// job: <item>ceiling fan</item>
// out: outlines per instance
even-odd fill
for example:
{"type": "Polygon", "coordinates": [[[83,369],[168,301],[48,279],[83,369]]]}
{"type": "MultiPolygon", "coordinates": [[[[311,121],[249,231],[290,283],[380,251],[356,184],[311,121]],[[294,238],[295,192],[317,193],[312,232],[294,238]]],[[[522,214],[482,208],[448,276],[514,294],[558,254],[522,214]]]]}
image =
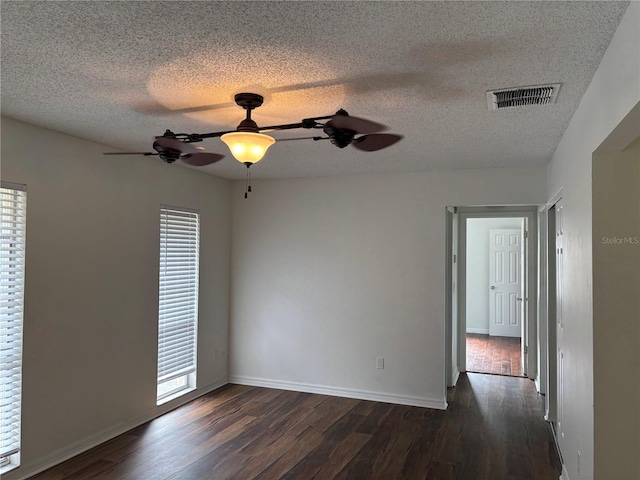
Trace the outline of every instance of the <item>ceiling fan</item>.
{"type": "Polygon", "coordinates": [[[153,144],[154,152],[109,152],[104,155],[116,155],[139,154],[147,156],[156,155],[169,164],[180,161],[193,166],[203,166],[215,163],[222,159],[224,155],[206,152],[203,147],[192,145],[207,138],[220,137],[223,142],[227,144],[233,156],[240,162],[249,167],[263,158],[268,148],[276,142],[274,138],[259,132],[298,129],[321,129],[326,136],[283,139],[278,141],[311,139],[316,141],[326,139],[339,148],[344,148],[350,145],[362,151],[372,152],[391,146],[404,137],[396,134],[378,133],[388,128],[381,124],[357,117],[350,116],[345,110],[341,109],[333,115],[307,118],[297,123],[259,127],[251,117],[252,110],[261,106],[264,100],[261,95],[253,93],[240,93],[235,95],[235,103],[246,110],[246,117],[235,130],[198,134],[174,133],[167,129],[162,136],[157,137],[153,144]]]}
{"type": "Polygon", "coordinates": [[[154,152],[105,152],[104,155],[132,155],[159,156],[165,163],[173,163],[179,160],[191,166],[205,166],[216,162],[224,158],[224,155],[213,153],[205,152],[203,146],[196,146],[178,139],[170,130],[167,130],[163,136],[156,137],[156,139],[153,143],[154,152]]]}

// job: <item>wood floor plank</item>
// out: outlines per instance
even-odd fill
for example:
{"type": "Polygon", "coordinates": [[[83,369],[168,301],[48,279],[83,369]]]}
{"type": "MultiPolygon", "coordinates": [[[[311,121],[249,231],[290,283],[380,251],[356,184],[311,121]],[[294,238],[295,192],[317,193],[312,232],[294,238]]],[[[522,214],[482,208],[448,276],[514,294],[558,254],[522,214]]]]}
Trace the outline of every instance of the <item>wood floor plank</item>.
{"type": "Polygon", "coordinates": [[[475,334],[467,333],[466,338],[466,348],[467,352],[466,361],[467,372],[488,373],[511,376],[523,376],[522,370],[521,351],[521,342],[520,338],[514,337],[503,337],[491,336],[484,334],[475,334]]]}
{"type": "Polygon", "coordinates": [[[172,472],[175,478],[184,478],[183,472],[186,466],[188,467],[204,457],[208,456],[213,449],[218,445],[230,442],[247,429],[256,419],[256,417],[244,416],[235,422],[213,436],[203,443],[198,445],[182,457],[179,464],[174,463],[173,468],[169,467],[165,468],[166,473],[172,472]]]}
{"type": "MultiPolygon", "coordinates": [[[[299,414],[290,416],[286,422],[275,427],[271,425],[263,435],[240,450],[240,454],[247,454],[249,458],[242,468],[235,473],[238,478],[243,478],[253,476],[269,467],[291,449],[291,438],[297,438],[311,427],[317,424],[322,420],[327,418],[325,409],[319,408],[321,404],[326,402],[326,398],[318,395],[307,395],[300,403],[297,408],[299,414]]],[[[300,444],[296,441],[296,448],[301,449],[300,444]]]]}
{"type": "Polygon", "coordinates": [[[81,470],[101,459],[105,460],[104,456],[119,449],[138,441],[140,437],[124,434],[104,443],[100,446],[100,450],[92,449],[74,457],[73,462],[65,462],[52,469],[42,473],[32,478],[39,480],[60,480],[71,477],[76,472],[81,470]]]}
{"type": "Polygon", "coordinates": [[[282,455],[264,470],[255,476],[255,480],[267,480],[284,478],[299,462],[313,451],[318,448],[325,439],[321,431],[307,429],[304,434],[296,438],[295,443],[296,448],[290,448],[282,455]]]}
{"type": "Polygon", "coordinates": [[[336,446],[329,454],[327,460],[316,473],[313,478],[316,480],[333,479],[344,467],[362,448],[369,440],[371,437],[370,435],[357,432],[351,432],[340,442],[336,446]]]}
{"type": "Polygon", "coordinates": [[[414,439],[413,435],[409,435],[401,433],[393,436],[390,440],[384,453],[384,455],[380,455],[375,461],[372,468],[372,479],[378,479],[383,480],[393,478],[401,478],[405,469],[405,465],[414,439]]]}
{"type": "Polygon", "coordinates": [[[330,456],[336,445],[345,440],[348,435],[352,433],[359,433],[359,427],[363,422],[367,418],[361,415],[348,414],[342,416],[335,422],[330,425],[324,432],[322,444],[300,460],[283,478],[295,479],[306,478],[310,479],[315,477],[318,472],[329,460],[330,456]]]}
{"type": "Polygon", "coordinates": [[[70,480],[79,480],[98,479],[103,478],[106,473],[113,469],[115,463],[104,460],[100,459],[88,465],[84,468],[76,471],[72,474],[65,477],[65,479],[70,480]]]}
{"type": "Polygon", "coordinates": [[[432,462],[427,472],[426,477],[429,480],[456,480],[457,477],[454,465],[444,463],[436,462],[432,462]]]}
{"type": "MultiPolygon", "coordinates": [[[[290,416],[295,414],[295,404],[302,394],[295,392],[285,392],[276,399],[262,405],[262,413],[252,425],[252,429],[242,432],[230,441],[212,447],[208,455],[204,456],[187,466],[184,474],[186,478],[200,479],[213,478],[217,475],[221,478],[231,474],[233,468],[242,469],[242,463],[237,462],[231,458],[239,456],[245,460],[251,456],[241,453],[241,450],[254,441],[258,441],[263,433],[276,425],[285,421],[290,416]]],[[[247,412],[255,414],[259,413],[250,403],[247,412]]]]}
{"type": "Polygon", "coordinates": [[[229,385],[33,477],[38,480],[78,480],[95,478],[102,480],[373,480],[450,480],[511,479],[556,480],[562,472],[548,425],[543,419],[543,398],[536,393],[533,382],[525,378],[467,373],[460,376],[457,386],[446,393],[450,408],[446,411],[304,393],[235,385],[229,385]]]}

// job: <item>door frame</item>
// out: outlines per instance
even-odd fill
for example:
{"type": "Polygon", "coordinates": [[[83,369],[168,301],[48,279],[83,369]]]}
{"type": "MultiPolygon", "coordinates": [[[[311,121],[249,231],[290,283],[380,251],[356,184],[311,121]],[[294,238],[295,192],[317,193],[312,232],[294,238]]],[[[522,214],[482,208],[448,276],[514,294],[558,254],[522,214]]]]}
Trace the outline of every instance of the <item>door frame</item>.
{"type": "Polygon", "coordinates": [[[562,199],[562,188],[549,200],[543,210],[546,221],[546,234],[544,240],[546,247],[545,258],[541,260],[545,267],[544,277],[546,297],[545,302],[545,313],[544,317],[546,330],[545,347],[546,374],[545,383],[545,419],[554,426],[557,420],[558,378],[558,349],[557,326],[558,319],[557,312],[557,261],[556,246],[557,238],[556,212],[558,202],[562,199]]]}
{"type": "Polygon", "coordinates": [[[455,387],[460,374],[457,358],[457,347],[453,350],[451,345],[457,345],[457,337],[458,333],[457,324],[457,272],[451,265],[456,265],[457,261],[458,246],[457,243],[458,215],[455,207],[447,207],[446,212],[445,245],[446,266],[445,271],[445,350],[445,387],[455,387]]]}
{"type": "MultiPolygon", "coordinates": [[[[523,217],[525,221],[527,235],[523,242],[526,246],[526,260],[527,276],[524,323],[526,335],[522,340],[527,348],[527,353],[523,367],[526,376],[535,381],[537,374],[537,346],[538,276],[539,272],[538,259],[538,215],[539,205],[526,205],[524,206],[496,206],[454,207],[458,217],[458,262],[454,265],[447,257],[447,271],[457,269],[458,284],[457,307],[458,313],[455,326],[451,317],[447,318],[447,330],[454,330],[458,332],[457,341],[448,343],[445,350],[447,355],[457,350],[458,369],[461,373],[466,371],[466,254],[467,218],[488,218],[523,217]]],[[[453,297],[446,300],[453,301],[453,297]]]]}
{"type": "MultiPolygon", "coordinates": [[[[538,294],[538,327],[537,331],[538,361],[537,366],[538,374],[535,381],[538,393],[546,395],[548,390],[548,378],[550,371],[548,355],[549,341],[549,305],[548,296],[549,286],[548,279],[550,266],[548,257],[549,251],[549,216],[547,212],[548,205],[541,205],[538,210],[538,259],[539,263],[538,294]]],[[[548,412],[546,400],[545,401],[545,416],[548,412]]]]}

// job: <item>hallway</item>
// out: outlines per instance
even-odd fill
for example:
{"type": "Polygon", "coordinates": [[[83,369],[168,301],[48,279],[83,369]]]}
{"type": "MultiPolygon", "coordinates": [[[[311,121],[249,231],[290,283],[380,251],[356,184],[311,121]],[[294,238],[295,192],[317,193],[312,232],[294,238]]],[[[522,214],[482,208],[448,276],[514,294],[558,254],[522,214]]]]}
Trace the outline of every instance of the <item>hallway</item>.
{"type": "Polygon", "coordinates": [[[466,366],[468,372],[483,373],[511,376],[524,376],[522,370],[521,347],[520,338],[514,337],[508,337],[492,336],[481,334],[475,334],[467,333],[466,347],[466,366]]]}

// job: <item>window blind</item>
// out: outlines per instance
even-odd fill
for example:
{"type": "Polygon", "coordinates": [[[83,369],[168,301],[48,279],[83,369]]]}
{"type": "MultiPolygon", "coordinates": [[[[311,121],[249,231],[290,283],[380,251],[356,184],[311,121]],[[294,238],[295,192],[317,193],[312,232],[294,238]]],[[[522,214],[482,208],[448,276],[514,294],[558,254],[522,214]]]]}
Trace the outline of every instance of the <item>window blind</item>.
{"type": "Polygon", "coordinates": [[[159,342],[158,365],[158,384],[195,372],[196,368],[196,349],[198,306],[199,268],[199,213],[170,207],[161,207],[159,298],[159,342]]]}
{"type": "Polygon", "coordinates": [[[0,381],[0,466],[10,463],[10,456],[19,452],[20,446],[20,431],[22,356],[22,345],[24,290],[25,246],[26,222],[26,192],[24,186],[2,182],[0,190],[0,216],[1,220],[0,235],[0,361],[1,368],[0,381]]]}

